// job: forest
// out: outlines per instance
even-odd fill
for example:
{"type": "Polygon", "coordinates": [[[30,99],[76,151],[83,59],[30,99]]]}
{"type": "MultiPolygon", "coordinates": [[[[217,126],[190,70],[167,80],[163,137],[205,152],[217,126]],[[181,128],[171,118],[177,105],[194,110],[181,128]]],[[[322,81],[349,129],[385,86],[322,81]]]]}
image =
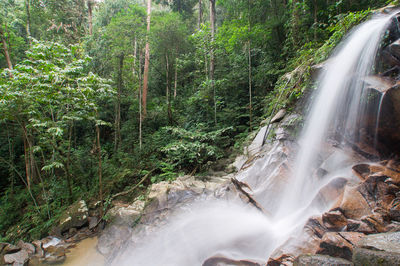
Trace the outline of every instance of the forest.
{"type": "Polygon", "coordinates": [[[101,217],[112,204],[113,195],[125,191],[127,200],[145,196],[148,186],[161,181],[171,181],[184,174],[196,175],[200,178],[212,168],[233,160],[260,125],[279,110],[297,108],[294,103],[310,90],[311,66],[325,60],[335,46],[352,27],[369,17],[371,10],[385,6],[393,1],[381,0],[122,0],[0,0],[0,237],[0,242],[12,242],[22,239],[29,241],[46,236],[54,223],[68,206],[79,200],[99,204],[101,217]]]}

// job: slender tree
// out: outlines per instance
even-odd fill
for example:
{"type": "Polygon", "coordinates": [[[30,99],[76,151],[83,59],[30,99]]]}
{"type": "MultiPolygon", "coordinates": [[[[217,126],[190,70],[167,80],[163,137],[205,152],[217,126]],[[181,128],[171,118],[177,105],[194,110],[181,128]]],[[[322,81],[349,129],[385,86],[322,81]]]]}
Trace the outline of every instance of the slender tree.
{"type": "Polygon", "coordinates": [[[211,40],[210,61],[210,77],[211,85],[213,93],[214,105],[214,120],[215,124],[217,124],[217,120],[216,115],[217,111],[216,98],[216,91],[214,79],[215,65],[214,42],[215,44],[215,32],[216,12],[216,7],[215,9],[216,0],[210,0],[210,15],[211,35],[211,40]]]}
{"type": "Polygon", "coordinates": [[[145,50],[145,63],[144,67],[143,88],[142,100],[143,110],[143,117],[146,117],[147,113],[147,103],[148,83],[149,74],[150,54],[150,50],[149,37],[150,33],[151,13],[151,0],[147,0],[147,32],[145,50]]]}
{"type": "Polygon", "coordinates": [[[2,25],[0,25],[0,36],[3,47],[3,52],[9,69],[12,70],[13,68],[13,66],[11,60],[7,43],[5,34],[4,33],[2,25]]]}

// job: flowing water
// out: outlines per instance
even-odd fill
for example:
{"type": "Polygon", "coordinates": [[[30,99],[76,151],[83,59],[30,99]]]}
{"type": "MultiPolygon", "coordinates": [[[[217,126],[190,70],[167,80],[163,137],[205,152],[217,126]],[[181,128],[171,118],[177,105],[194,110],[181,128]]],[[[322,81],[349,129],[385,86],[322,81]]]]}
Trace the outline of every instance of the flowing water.
{"type": "Polygon", "coordinates": [[[324,167],[330,172],[319,178],[314,172],[321,164],[321,154],[328,138],[334,135],[342,142],[356,142],[361,137],[360,128],[363,122],[360,118],[366,110],[364,86],[364,78],[372,73],[376,55],[387,26],[391,19],[391,15],[381,15],[366,22],[358,27],[343,41],[326,65],[325,71],[317,83],[318,87],[313,97],[312,104],[299,140],[300,147],[294,165],[290,167],[283,163],[281,153],[282,145],[276,143],[269,152],[247,169],[239,172],[237,179],[248,183],[252,189],[253,197],[266,209],[264,213],[250,205],[246,205],[238,199],[229,200],[213,198],[199,201],[182,210],[170,218],[170,223],[143,239],[138,244],[128,248],[113,261],[114,265],[166,266],[171,265],[177,266],[200,265],[208,258],[215,256],[223,256],[233,259],[250,259],[264,264],[274,251],[302,228],[310,216],[320,214],[329,209],[331,202],[321,202],[315,201],[320,189],[337,177],[351,176],[351,156],[342,151],[332,155],[324,167]],[[291,169],[292,174],[286,174],[285,179],[281,174],[285,170],[291,169]]]}

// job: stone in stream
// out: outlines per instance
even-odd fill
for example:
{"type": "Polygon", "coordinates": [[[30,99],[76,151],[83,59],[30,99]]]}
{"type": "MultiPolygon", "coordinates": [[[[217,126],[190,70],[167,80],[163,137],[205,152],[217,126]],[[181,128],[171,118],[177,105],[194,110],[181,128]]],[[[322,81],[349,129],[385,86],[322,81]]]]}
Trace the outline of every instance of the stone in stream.
{"type": "Polygon", "coordinates": [[[4,260],[5,264],[21,265],[27,265],[29,259],[29,255],[27,251],[25,250],[24,250],[17,251],[19,252],[4,255],[4,260]]]}
{"type": "Polygon", "coordinates": [[[293,266],[350,266],[355,265],[350,261],[346,260],[342,258],[331,257],[331,256],[317,254],[315,255],[304,254],[296,258],[294,262],[293,266]]]}
{"type": "Polygon", "coordinates": [[[45,256],[44,261],[51,264],[62,263],[66,258],[66,248],[62,246],[49,246],[49,247],[45,249],[45,256]]]}

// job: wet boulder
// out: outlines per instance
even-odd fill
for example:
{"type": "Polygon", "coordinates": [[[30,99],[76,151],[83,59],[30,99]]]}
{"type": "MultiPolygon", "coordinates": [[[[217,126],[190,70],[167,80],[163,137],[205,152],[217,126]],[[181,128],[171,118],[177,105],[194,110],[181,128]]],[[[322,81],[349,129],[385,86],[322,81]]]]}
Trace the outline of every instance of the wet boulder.
{"type": "Polygon", "coordinates": [[[130,227],[126,226],[111,225],[104,230],[98,240],[97,249],[100,253],[106,256],[107,255],[111,254],[114,250],[116,248],[121,247],[124,242],[131,236],[132,229],[130,227]]]}
{"type": "Polygon", "coordinates": [[[66,258],[66,249],[64,246],[60,246],[56,245],[58,246],[50,246],[46,248],[45,249],[45,256],[43,260],[45,263],[52,264],[58,264],[64,262],[66,258]]]}
{"type": "Polygon", "coordinates": [[[293,265],[296,266],[350,266],[355,265],[350,261],[346,260],[342,258],[338,258],[325,255],[318,254],[314,255],[309,255],[305,254],[296,258],[293,265]]]}
{"type": "Polygon", "coordinates": [[[346,186],[344,191],[343,196],[335,205],[339,208],[346,218],[353,219],[357,220],[364,216],[368,215],[372,213],[370,206],[364,197],[359,191],[357,186],[346,186]]]}

